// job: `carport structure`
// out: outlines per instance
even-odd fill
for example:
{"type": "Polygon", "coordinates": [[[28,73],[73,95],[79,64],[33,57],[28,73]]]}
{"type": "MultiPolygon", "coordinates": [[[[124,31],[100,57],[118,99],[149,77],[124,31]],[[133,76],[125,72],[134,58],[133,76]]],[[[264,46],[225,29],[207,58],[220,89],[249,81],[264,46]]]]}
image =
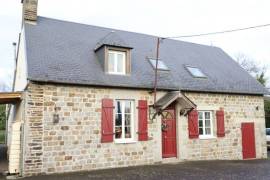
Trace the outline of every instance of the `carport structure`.
{"type": "Polygon", "coordinates": [[[20,92],[0,92],[0,104],[15,104],[19,102],[20,102],[22,95],[22,93],[20,92]]]}
{"type": "Polygon", "coordinates": [[[18,169],[20,161],[18,161],[17,156],[18,156],[18,152],[20,152],[20,134],[21,136],[20,128],[20,124],[14,121],[15,117],[16,116],[11,117],[11,109],[12,105],[14,107],[20,105],[20,104],[22,97],[22,92],[0,92],[0,104],[9,104],[9,105],[6,112],[7,112],[7,116],[9,120],[10,121],[6,120],[6,131],[5,136],[6,140],[4,145],[0,145],[0,173],[2,173],[7,172],[5,171],[11,172],[12,169],[18,169]],[[9,137],[10,134],[11,136],[11,132],[15,132],[17,131],[17,133],[15,133],[13,137],[9,137]],[[8,138],[9,140],[6,139],[8,138]]]}

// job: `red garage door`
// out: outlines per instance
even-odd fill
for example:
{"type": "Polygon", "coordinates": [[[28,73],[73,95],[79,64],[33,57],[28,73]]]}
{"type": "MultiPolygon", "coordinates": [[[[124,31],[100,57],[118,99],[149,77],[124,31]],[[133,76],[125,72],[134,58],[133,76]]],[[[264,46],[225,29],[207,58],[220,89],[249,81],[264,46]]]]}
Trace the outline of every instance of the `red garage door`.
{"type": "Polygon", "coordinates": [[[241,130],[242,128],[242,145],[243,159],[257,158],[256,157],[255,141],[254,128],[254,123],[242,123],[241,130]]]}

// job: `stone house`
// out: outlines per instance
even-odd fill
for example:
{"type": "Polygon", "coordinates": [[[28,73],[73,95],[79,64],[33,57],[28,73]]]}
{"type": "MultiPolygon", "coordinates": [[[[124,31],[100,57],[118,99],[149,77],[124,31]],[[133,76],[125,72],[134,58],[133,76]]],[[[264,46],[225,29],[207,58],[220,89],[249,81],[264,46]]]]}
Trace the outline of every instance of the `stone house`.
{"type": "Polygon", "coordinates": [[[187,161],[210,160],[235,160],[261,158],[267,158],[263,98],[267,91],[220,48],[168,39],[163,40],[160,46],[158,64],[156,58],[156,49],[157,37],[136,33],[58,20],[37,16],[37,0],[23,0],[23,23],[18,45],[18,51],[13,93],[0,93],[0,103],[12,103],[8,120],[9,128],[8,144],[9,152],[9,173],[27,176],[42,174],[59,173],[131,166],[187,161]],[[155,92],[155,77],[157,77],[157,84],[155,92]]]}

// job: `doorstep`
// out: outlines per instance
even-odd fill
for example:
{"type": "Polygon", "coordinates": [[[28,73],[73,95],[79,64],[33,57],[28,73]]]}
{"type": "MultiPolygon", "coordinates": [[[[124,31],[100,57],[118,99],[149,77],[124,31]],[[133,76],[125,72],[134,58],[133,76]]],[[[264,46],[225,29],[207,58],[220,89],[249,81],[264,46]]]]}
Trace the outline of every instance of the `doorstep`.
{"type": "Polygon", "coordinates": [[[162,160],[162,164],[172,164],[181,162],[181,160],[176,157],[171,157],[173,158],[163,158],[162,160]]]}

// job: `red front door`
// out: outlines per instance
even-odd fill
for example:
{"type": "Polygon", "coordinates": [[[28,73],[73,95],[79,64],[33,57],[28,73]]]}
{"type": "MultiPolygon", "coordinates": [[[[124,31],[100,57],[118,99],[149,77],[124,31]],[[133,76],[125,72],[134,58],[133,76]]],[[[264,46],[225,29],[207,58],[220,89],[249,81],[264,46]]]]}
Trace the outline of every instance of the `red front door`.
{"type": "Polygon", "coordinates": [[[241,124],[242,134],[242,145],[243,159],[257,158],[256,157],[255,141],[254,128],[254,123],[243,123],[241,124]]]}
{"type": "Polygon", "coordinates": [[[164,158],[175,157],[177,156],[176,139],[176,125],[175,110],[175,106],[168,108],[167,109],[163,111],[162,126],[162,157],[164,158]]]}

